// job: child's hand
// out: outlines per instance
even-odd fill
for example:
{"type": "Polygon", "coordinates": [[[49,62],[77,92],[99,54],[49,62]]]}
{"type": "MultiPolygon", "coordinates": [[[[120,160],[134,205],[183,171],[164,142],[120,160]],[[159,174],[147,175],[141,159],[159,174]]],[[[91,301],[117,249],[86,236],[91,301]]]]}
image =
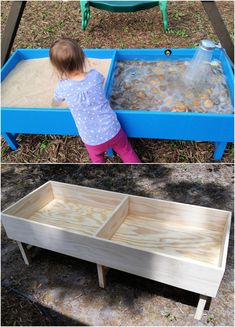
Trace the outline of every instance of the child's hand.
{"type": "Polygon", "coordinates": [[[53,98],[51,104],[52,107],[60,107],[61,106],[61,102],[57,101],[53,98]]]}

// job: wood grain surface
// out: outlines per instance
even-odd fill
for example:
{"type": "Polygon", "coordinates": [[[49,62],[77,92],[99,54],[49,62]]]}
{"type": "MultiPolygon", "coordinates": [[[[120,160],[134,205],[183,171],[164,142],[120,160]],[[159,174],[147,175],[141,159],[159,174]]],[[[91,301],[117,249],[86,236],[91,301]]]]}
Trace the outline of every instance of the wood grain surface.
{"type": "Polygon", "coordinates": [[[55,199],[58,199],[66,201],[70,201],[80,202],[85,205],[109,209],[114,210],[120,203],[125,197],[125,195],[120,193],[106,191],[106,190],[97,189],[80,186],[52,181],[51,183],[52,189],[53,194],[55,199]]]}
{"type": "Polygon", "coordinates": [[[147,251],[155,251],[159,253],[168,254],[178,257],[188,258],[211,264],[218,266],[220,261],[220,255],[223,237],[222,232],[211,231],[205,228],[199,227],[193,225],[173,225],[164,219],[161,221],[148,217],[132,215],[129,214],[118,230],[113,236],[111,240],[122,244],[131,245],[137,248],[146,250],[147,251]]]}
{"type": "Polygon", "coordinates": [[[130,196],[129,201],[130,205],[129,210],[133,216],[139,216],[149,218],[153,218],[157,221],[162,222],[162,221],[166,222],[171,225],[182,225],[193,226],[218,232],[223,232],[227,219],[227,212],[222,210],[181,203],[169,201],[154,199],[147,198],[134,196],[130,196]]]}
{"type": "Polygon", "coordinates": [[[29,217],[30,220],[50,225],[64,228],[67,230],[75,230],[82,233],[82,234],[91,235],[95,234],[97,230],[104,222],[110,215],[111,211],[103,208],[92,207],[79,203],[60,200],[54,199],[45,206],[39,210],[29,217]]]}
{"type": "Polygon", "coordinates": [[[95,236],[99,237],[104,238],[110,239],[112,236],[117,230],[121,224],[122,224],[126,217],[129,209],[129,198],[127,195],[111,214],[110,216],[100,228],[97,232],[95,236]]]}
{"type": "Polygon", "coordinates": [[[23,218],[27,218],[31,216],[34,212],[40,209],[45,206],[48,202],[53,200],[54,196],[52,190],[52,183],[49,181],[41,186],[35,190],[31,192],[21,199],[3,211],[7,214],[14,216],[23,218]]]}

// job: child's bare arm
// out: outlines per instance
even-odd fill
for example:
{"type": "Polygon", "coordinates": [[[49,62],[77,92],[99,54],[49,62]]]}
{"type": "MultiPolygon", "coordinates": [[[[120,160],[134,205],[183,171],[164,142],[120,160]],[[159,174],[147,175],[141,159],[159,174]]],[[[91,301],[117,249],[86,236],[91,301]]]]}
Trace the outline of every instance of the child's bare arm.
{"type": "Polygon", "coordinates": [[[63,101],[65,101],[64,95],[63,92],[63,88],[61,86],[60,82],[59,82],[56,87],[55,92],[54,90],[54,95],[51,102],[51,107],[59,107],[61,106],[63,101]]]}
{"type": "Polygon", "coordinates": [[[57,101],[54,97],[51,102],[51,107],[55,107],[53,108],[57,107],[60,107],[62,103],[62,101],[57,101]]]}

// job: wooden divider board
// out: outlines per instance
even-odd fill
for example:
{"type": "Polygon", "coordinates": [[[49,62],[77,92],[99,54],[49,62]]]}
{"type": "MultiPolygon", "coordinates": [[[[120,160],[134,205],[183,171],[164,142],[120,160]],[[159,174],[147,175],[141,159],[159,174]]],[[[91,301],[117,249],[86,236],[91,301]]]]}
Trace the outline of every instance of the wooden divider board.
{"type": "MultiPolygon", "coordinates": [[[[3,81],[1,87],[1,103],[2,107],[31,108],[54,108],[52,105],[52,100],[54,95],[54,91],[59,78],[57,74],[50,63],[49,58],[41,58],[39,59],[29,59],[20,61],[16,66],[7,76],[3,81]]],[[[111,59],[105,59],[87,58],[86,71],[88,71],[93,68],[97,70],[104,76],[106,80],[111,62],[111,59]]],[[[55,108],[68,108],[67,102],[62,102],[55,108]]]]}
{"type": "Polygon", "coordinates": [[[100,280],[103,284],[102,275],[104,271],[103,266],[118,269],[208,296],[215,296],[224,273],[228,244],[231,216],[230,212],[166,201],[146,198],[55,182],[48,182],[3,212],[2,217],[3,224],[9,237],[20,242],[37,246],[97,263],[100,280]],[[36,203],[34,212],[31,208],[36,203]],[[187,224],[181,224],[186,219],[187,224]],[[170,211],[171,217],[166,216],[170,211]],[[218,231],[214,230],[217,224],[218,231]],[[189,214],[191,208],[192,218],[189,214]],[[83,192],[87,196],[82,196],[83,192]],[[173,211],[169,208],[174,207],[173,211]],[[208,218],[207,224],[206,214],[208,218]]]}

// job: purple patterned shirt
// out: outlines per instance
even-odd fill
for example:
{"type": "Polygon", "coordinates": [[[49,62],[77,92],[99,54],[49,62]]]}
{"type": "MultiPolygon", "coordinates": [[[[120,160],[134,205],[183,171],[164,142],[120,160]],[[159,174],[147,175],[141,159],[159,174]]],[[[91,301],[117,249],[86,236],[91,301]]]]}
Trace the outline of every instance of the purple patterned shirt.
{"type": "Polygon", "coordinates": [[[99,145],[113,138],[119,131],[121,127],[119,122],[117,119],[116,114],[112,109],[104,93],[102,85],[103,85],[104,79],[103,75],[94,69],[91,69],[83,80],[60,80],[57,85],[54,96],[56,101],[66,101],[70,109],[76,125],[83,142],[89,145],[99,145]]]}

